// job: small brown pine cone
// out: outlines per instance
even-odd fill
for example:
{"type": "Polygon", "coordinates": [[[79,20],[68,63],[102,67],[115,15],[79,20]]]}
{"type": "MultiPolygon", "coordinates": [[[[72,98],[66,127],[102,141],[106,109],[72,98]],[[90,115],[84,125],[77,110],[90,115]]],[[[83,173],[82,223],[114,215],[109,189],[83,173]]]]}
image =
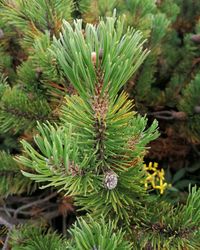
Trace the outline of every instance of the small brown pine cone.
{"type": "Polygon", "coordinates": [[[104,185],[107,189],[111,190],[115,188],[117,185],[118,181],[118,177],[116,173],[112,171],[108,171],[105,175],[104,181],[104,185]]]}

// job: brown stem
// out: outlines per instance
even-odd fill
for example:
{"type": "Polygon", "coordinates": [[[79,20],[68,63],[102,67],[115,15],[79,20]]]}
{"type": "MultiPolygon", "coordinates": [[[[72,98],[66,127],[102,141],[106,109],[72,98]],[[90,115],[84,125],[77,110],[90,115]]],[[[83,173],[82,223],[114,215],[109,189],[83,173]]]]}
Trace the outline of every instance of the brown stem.
{"type": "Polygon", "coordinates": [[[13,216],[13,218],[16,218],[18,213],[22,210],[26,209],[33,206],[40,204],[49,200],[57,195],[57,192],[55,192],[51,194],[50,195],[42,199],[35,201],[32,202],[28,204],[26,204],[22,206],[17,209],[16,210],[13,216]]]}
{"type": "Polygon", "coordinates": [[[66,218],[68,216],[64,215],[62,217],[62,232],[65,237],[67,235],[67,231],[66,218]]]}
{"type": "Polygon", "coordinates": [[[0,215],[0,225],[4,225],[9,228],[11,228],[16,224],[11,223],[10,221],[5,218],[3,217],[5,216],[0,215]]]}
{"type": "Polygon", "coordinates": [[[95,139],[96,143],[95,144],[95,148],[98,147],[97,154],[97,159],[102,162],[105,158],[105,147],[104,143],[105,139],[105,134],[106,128],[105,121],[108,110],[109,102],[109,96],[107,90],[104,90],[102,93],[104,82],[103,83],[104,75],[100,68],[96,68],[96,72],[97,80],[95,88],[95,94],[93,98],[92,107],[94,111],[94,116],[95,122],[94,126],[95,132],[95,139]]]}
{"type": "Polygon", "coordinates": [[[166,120],[186,120],[187,118],[187,114],[185,112],[179,111],[159,111],[155,112],[149,112],[148,115],[150,116],[154,116],[156,118],[166,120]]]}
{"type": "Polygon", "coordinates": [[[13,229],[10,229],[7,234],[4,244],[2,250],[9,250],[8,243],[10,236],[11,230],[13,229]]]}
{"type": "MultiPolygon", "coordinates": [[[[7,212],[11,213],[15,213],[16,209],[8,208],[6,208],[7,212]]],[[[19,212],[18,213],[18,214],[29,215],[31,215],[32,212],[27,212],[21,211],[19,212]]],[[[0,211],[6,212],[4,208],[0,208],[0,211]]]]}
{"type": "Polygon", "coordinates": [[[98,160],[103,161],[105,156],[105,149],[104,145],[105,133],[105,125],[103,121],[99,121],[97,118],[95,123],[96,139],[95,137],[96,141],[96,144],[98,144],[98,150],[97,152],[98,160]]]}
{"type": "Polygon", "coordinates": [[[48,213],[44,213],[42,217],[43,218],[48,221],[53,219],[54,218],[58,217],[60,214],[59,210],[56,210],[48,213]]]}

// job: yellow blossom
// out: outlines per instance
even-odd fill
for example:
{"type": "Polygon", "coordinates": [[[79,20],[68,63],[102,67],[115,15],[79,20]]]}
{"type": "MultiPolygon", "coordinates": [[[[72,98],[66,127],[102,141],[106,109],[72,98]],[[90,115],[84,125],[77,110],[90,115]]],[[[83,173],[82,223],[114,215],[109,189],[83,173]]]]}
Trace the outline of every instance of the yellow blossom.
{"type": "Polygon", "coordinates": [[[169,185],[165,182],[165,174],[164,169],[158,169],[158,163],[154,162],[155,163],[150,162],[147,166],[147,164],[144,164],[144,170],[146,171],[147,175],[147,176],[144,183],[145,189],[148,189],[149,185],[152,186],[153,189],[156,189],[160,191],[160,194],[163,194],[165,190],[169,185]]]}

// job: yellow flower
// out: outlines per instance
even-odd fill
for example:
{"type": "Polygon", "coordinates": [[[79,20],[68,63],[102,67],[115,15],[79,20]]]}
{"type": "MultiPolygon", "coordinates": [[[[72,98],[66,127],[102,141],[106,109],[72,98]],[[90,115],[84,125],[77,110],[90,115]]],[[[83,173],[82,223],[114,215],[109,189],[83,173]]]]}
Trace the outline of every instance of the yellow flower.
{"type": "Polygon", "coordinates": [[[164,169],[158,169],[158,163],[154,162],[155,163],[150,162],[148,165],[144,164],[144,170],[146,171],[147,175],[147,176],[144,182],[145,189],[148,189],[150,183],[153,189],[156,189],[160,191],[160,194],[163,194],[166,189],[169,185],[165,182],[165,174],[164,169]]]}

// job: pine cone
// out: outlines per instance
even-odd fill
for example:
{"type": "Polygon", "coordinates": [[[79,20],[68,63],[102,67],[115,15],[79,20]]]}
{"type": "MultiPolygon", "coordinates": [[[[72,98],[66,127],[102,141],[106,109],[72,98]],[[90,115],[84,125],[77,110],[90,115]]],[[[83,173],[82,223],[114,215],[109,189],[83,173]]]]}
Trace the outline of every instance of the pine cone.
{"type": "Polygon", "coordinates": [[[112,171],[110,171],[105,174],[104,185],[107,189],[111,190],[115,188],[117,185],[118,181],[118,177],[116,173],[112,171]]]}

